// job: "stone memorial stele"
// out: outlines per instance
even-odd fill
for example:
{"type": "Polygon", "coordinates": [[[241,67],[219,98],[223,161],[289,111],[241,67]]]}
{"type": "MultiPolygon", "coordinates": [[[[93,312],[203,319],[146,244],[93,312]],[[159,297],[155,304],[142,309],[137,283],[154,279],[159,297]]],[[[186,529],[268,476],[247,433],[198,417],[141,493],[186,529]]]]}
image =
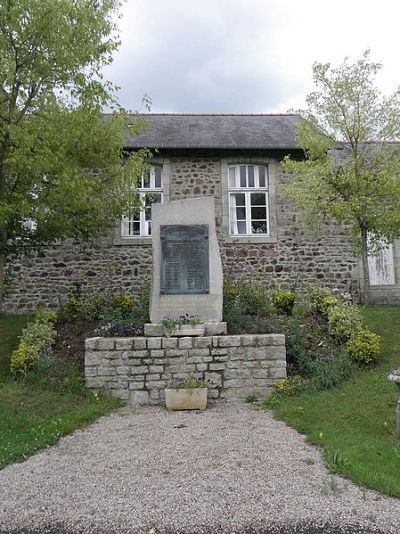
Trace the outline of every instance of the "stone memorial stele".
{"type": "Polygon", "coordinates": [[[176,319],[184,315],[197,316],[205,323],[218,323],[227,326],[222,322],[223,286],[222,266],[216,232],[214,197],[203,197],[174,201],[162,204],[152,204],[152,227],[153,271],[150,307],[150,319],[153,324],[160,324],[163,319],[168,318],[176,319]]]}

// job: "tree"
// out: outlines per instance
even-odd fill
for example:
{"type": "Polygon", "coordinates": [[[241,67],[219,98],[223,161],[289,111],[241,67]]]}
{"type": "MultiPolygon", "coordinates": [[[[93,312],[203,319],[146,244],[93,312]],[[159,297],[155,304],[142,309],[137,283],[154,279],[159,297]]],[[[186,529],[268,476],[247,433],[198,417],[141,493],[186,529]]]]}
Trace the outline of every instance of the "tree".
{"type": "Polygon", "coordinates": [[[299,112],[301,118],[298,130],[298,141],[305,154],[305,158],[299,161],[286,157],[282,168],[294,178],[287,190],[288,194],[304,211],[306,223],[314,228],[321,220],[350,224],[355,251],[362,257],[364,289],[364,301],[369,301],[370,283],[368,264],[368,254],[375,254],[400,234],[400,148],[397,142],[400,138],[400,89],[388,97],[383,96],[375,84],[375,78],[382,65],[370,61],[368,50],[353,65],[346,59],[338,68],[332,68],[330,64],[315,63],[313,67],[313,79],[317,89],[306,97],[307,110],[299,112]]]}
{"type": "MultiPolygon", "coordinates": [[[[112,60],[112,54],[118,47],[115,21],[120,7],[119,0],[0,0],[0,304],[2,300],[6,262],[10,252],[18,252],[27,244],[34,247],[50,243],[59,238],[88,238],[109,229],[126,209],[137,208],[139,199],[132,191],[146,166],[145,159],[150,154],[144,150],[130,156],[122,152],[128,117],[118,105],[115,96],[115,86],[102,79],[102,68],[112,60]],[[105,119],[102,110],[106,105],[114,112],[105,119]]],[[[130,125],[129,135],[133,135],[144,126],[139,121],[130,125]]]]}

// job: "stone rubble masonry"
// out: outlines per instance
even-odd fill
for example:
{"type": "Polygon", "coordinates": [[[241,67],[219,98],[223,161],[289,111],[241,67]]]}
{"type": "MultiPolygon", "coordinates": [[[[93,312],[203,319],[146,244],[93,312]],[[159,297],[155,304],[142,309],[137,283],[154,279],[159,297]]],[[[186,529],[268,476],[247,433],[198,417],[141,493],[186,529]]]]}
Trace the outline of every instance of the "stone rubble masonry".
{"type": "MultiPolygon", "coordinates": [[[[256,237],[251,239],[233,238],[228,235],[227,216],[227,192],[223,185],[223,166],[234,160],[219,153],[196,154],[188,152],[187,156],[171,154],[169,158],[159,157],[156,162],[168,169],[169,176],[164,194],[166,201],[207,196],[215,196],[216,227],[224,275],[229,279],[257,277],[270,286],[285,287],[302,287],[317,283],[347,291],[352,288],[357,292],[359,279],[358,262],[354,255],[348,229],[343,225],[326,226],[313,235],[304,230],[300,213],[283,194],[282,187],[287,183],[288,177],[279,172],[279,158],[260,152],[258,157],[235,154],[234,162],[269,163],[271,183],[270,208],[274,238],[266,242],[256,237]]],[[[27,247],[22,255],[9,257],[4,312],[31,312],[41,305],[55,308],[80,284],[84,292],[106,286],[114,292],[123,290],[137,297],[141,292],[144,283],[150,281],[152,269],[152,238],[118,240],[114,234],[89,244],[65,241],[53,246],[45,247],[34,253],[27,247]]]]}
{"type": "Polygon", "coordinates": [[[286,357],[285,336],[280,334],[264,334],[258,335],[207,336],[203,337],[183,337],[91,338],[85,341],[85,374],[87,387],[94,390],[103,388],[132,405],[163,404],[165,400],[164,390],[173,378],[200,377],[211,381],[208,396],[210,402],[239,401],[243,400],[249,395],[255,395],[261,398],[271,393],[275,385],[286,377],[286,357]]]}

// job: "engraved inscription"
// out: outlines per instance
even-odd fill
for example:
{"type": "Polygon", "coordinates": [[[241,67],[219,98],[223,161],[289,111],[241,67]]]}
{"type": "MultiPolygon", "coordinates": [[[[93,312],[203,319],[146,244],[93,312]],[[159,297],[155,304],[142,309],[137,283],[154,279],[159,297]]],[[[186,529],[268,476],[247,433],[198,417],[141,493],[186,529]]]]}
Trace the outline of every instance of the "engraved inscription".
{"type": "Polygon", "coordinates": [[[208,238],[209,234],[208,225],[162,225],[160,229],[161,245],[161,263],[160,294],[209,294],[209,243],[208,238]]]}

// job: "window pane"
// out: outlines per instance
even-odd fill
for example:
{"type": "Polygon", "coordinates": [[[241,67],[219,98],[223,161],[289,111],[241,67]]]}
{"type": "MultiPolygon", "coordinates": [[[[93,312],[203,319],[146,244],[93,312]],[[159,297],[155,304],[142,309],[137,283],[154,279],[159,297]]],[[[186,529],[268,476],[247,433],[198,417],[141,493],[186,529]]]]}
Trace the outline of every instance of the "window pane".
{"type": "Polygon", "coordinates": [[[246,166],[240,166],[240,187],[246,187],[246,166]]]}
{"type": "Polygon", "coordinates": [[[130,235],[140,235],[140,223],[138,222],[130,222],[129,227],[130,225],[129,234],[130,235]]]}
{"type": "Polygon", "coordinates": [[[239,220],[245,220],[246,218],[246,208],[244,207],[237,207],[236,210],[236,218],[239,220]]]}
{"type": "Polygon", "coordinates": [[[156,188],[160,188],[162,187],[161,174],[161,167],[155,167],[155,186],[156,188]]]}
{"type": "Polygon", "coordinates": [[[229,187],[236,187],[236,172],[235,174],[236,168],[234,167],[230,167],[229,170],[229,187]]]}
{"type": "Polygon", "coordinates": [[[251,218],[254,219],[259,220],[261,219],[266,220],[266,208],[264,207],[252,207],[251,210],[251,218]]]}
{"type": "Polygon", "coordinates": [[[266,204],[266,194],[264,193],[251,193],[251,205],[254,206],[265,206],[266,204]]]}
{"type": "Polygon", "coordinates": [[[259,166],[259,187],[265,187],[266,185],[266,175],[265,170],[266,170],[264,166],[259,166]]]}
{"type": "Polygon", "coordinates": [[[266,221],[252,221],[252,233],[259,234],[263,234],[267,233],[267,226],[266,221]]]}
{"type": "Polygon", "coordinates": [[[237,193],[233,195],[230,196],[235,198],[233,200],[234,202],[236,199],[236,206],[245,206],[245,194],[243,193],[237,193]]]}
{"type": "Polygon", "coordinates": [[[237,222],[238,234],[246,234],[246,222],[244,221],[239,221],[237,222]]]}
{"type": "Polygon", "coordinates": [[[248,187],[254,187],[254,166],[248,166],[248,187]]]}

